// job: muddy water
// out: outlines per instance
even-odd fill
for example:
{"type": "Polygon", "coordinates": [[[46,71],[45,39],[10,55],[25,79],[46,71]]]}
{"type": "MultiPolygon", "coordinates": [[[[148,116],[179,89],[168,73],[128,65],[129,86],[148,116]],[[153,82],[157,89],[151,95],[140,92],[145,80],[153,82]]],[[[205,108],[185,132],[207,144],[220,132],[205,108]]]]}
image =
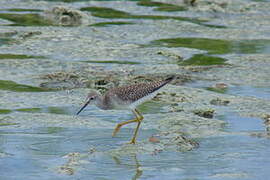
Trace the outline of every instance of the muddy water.
{"type": "Polygon", "coordinates": [[[269,125],[267,121],[270,111],[270,81],[269,64],[270,52],[269,19],[270,5],[268,1],[198,1],[194,7],[180,1],[104,1],[64,0],[30,1],[24,1],[16,0],[11,4],[9,0],[1,0],[0,5],[0,165],[0,179],[154,179],[264,179],[269,177],[270,156],[269,149],[269,125]],[[103,111],[93,107],[88,108],[78,116],[74,115],[82,104],[89,88],[104,91],[114,86],[164,78],[175,73],[178,78],[153,100],[140,106],[139,110],[146,116],[139,133],[138,144],[134,146],[126,144],[133,132],[134,124],[129,125],[121,130],[117,136],[112,139],[111,134],[116,123],[134,118],[128,111],[103,111]]]}

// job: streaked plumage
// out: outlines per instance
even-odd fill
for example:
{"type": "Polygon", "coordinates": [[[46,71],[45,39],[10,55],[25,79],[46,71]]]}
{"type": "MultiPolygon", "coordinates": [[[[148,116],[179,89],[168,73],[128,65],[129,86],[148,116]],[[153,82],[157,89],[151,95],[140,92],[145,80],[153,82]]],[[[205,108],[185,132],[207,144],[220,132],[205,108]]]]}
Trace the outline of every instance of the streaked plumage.
{"type": "Polygon", "coordinates": [[[118,109],[116,108],[125,109],[134,109],[139,105],[147,100],[149,100],[153,98],[158,92],[161,88],[172,80],[172,77],[165,80],[152,82],[150,83],[140,83],[126,86],[118,87],[108,90],[104,95],[102,100],[104,105],[105,104],[109,106],[106,107],[109,109],[118,109]]]}

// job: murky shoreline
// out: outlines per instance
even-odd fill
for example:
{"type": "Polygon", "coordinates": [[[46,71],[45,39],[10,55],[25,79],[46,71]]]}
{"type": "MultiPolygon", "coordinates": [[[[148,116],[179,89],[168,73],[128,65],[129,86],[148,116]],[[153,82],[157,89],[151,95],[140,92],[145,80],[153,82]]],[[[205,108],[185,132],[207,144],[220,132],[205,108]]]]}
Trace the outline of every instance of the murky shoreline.
{"type": "Polygon", "coordinates": [[[3,179],[54,179],[160,179],[262,179],[269,176],[269,142],[270,85],[269,72],[270,44],[269,27],[270,7],[268,1],[239,1],[197,0],[193,6],[181,0],[155,2],[151,1],[91,1],[75,0],[68,1],[14,0],[14,4],[5,0],[0,3],[0,134],[0,174],[3,179]],[[103,111],[93,107],[89,108],[79,116],[74,116],[90,89],[96,89],[103,92],[112,87],[128,84],[162,79],[173,74],[177,78],[151,101],[139,107],[145,117],[139,135],[139,143],[133,146],[125,144],[131,136],[134,126],[130,125],[122,129],[117,137],[112,138],[111,134],[117,122],[124,121],[132,118],[132,113],[124,111],[103,111]]]}

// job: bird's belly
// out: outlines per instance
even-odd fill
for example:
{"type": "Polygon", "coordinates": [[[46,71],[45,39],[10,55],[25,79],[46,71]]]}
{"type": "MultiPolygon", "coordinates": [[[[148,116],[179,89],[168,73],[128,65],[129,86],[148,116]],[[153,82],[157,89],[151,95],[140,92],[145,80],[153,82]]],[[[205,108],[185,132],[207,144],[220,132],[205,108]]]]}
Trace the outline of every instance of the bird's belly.
{"type": "Polygon", "coordinates": [[[152,98],[156,96],[159,91],[160,90],[156,91],[148,95],[143,97],[143,98],[138,99],[138,100],[133,102],[129,105],[129,109],[134,109],[141,104],[142,104],[147,101],[151,100],[152,98]]]}
{"type": "Polygon", "coordinates": [[[121,110],[131,109],[129,107],[131,103],[130,102],[122,101],[118,99],[114,101],[113,101],[112,105],[112,109],[121,110]]]}

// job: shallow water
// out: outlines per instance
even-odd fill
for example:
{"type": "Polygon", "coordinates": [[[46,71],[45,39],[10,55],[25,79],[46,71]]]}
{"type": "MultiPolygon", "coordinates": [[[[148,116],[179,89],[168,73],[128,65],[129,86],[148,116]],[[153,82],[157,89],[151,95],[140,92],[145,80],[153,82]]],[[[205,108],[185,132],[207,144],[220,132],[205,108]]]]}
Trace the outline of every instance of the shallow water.
{"type": "MultiPolygon", "coordinates": [[[[221,110],[216,106],[214,118],[226,123],[219,134],[215,134],[194,139],[199,143],[199,147],[187,152],[169,151],[162,151],[151,154],[147,153],[130,153],[120,156],[114,156],[110,151],[119,148],[131,138],[133,131],[134,124],[122,129],[116,137],[111,137],[113,127],[118,122],[133,118],[132,114],[125,111],[111,112],[104,112],[96,108],[90,107],[81,113],[77,120],[74,116],[86,94],[74,97],[66,91],[55,91],[40,87],[41,83],[40,76],[60,71],[66,72],[81,71],[99,66],[107,70],[129,70],[139,74],[154,74],[164,69],[168,74],[179,73],[187,69],[181,69],[184,65],[189,67],[220,65],[228,65],[227,61],[234,62],[225,55],[234,55],[245,56],[254,55],[253,61],[257,61],[257,56],[267,60],[270,53],[269,31],[262,31],[269,26],[263,21],[258,35],[247,32],[239,33],[250,35],[244,38],[234,39],[223,35],[236,28],[217,23],[213,23],[210,19],[223,17],[225,22],[230,15],[223,12],[191,12],[185,7],[147,1],[121,1],[117,2],[111,1],[61,0],[33,1],[33,9],[28,7],[28,2],[18,0],[19,4],[10,5],[7,9],[0,8],[0,19],[10,21],[0,26],[7,31],[16,30],[16,32],[5,35],[0,34],[0,63],[18,73],[10,73],[1,68],[2,77],[0,81],[0,96],[3,100],[0,105],[0,179],[9,179],[13,180],[26,179],[158,179],[181,179],[185,180],[198,179],[210,180],[215,179],[264,179],[270,176],[269,168],[270,164],[269,138],[250,136],[254,132],[264,133],[266,128],[261,117],[241,117],[237,111],[226,106],[221,110]],[[93,22],[81,27],[66,27],[58,26],[43,18],[41,9],[48,9],[46,2],[51,6],[63,3],[88,13],[92,13],[93,22]],[[43,124],[35,121],[27,128],[19,122],[13,121],[14,115],[18,116],[22,115],[27,118],[38,117],[43,124]],[[68,153],[78,153],[83,156],[68,167],[73,170],[69,172],[63,172],[61,168],[69,162],[68,153]],[[46,101],[42,92],[65,93],[60,97],[52,96],[46,101]],[[79,123],[68,127],[64,126],[69,120],[87,122],[85,126],[79,123]],[[172,57],[180,57],[189,54],[187,59],[171,62],[172,57]],[[160,55],[163,50],[170,53],[165,58],[160,55]],[[99,124],[92,127],[88,124],[96,120],[99,124]],[[58,120],[62,121],[55,125],[51,123],[58,120]],[[19,104],[28,104],[26,106],[15,107],[19,104]],[[47,101],[53,105],[43,104],[47,101]],[[37,97],[34,102],[31,96],[37,97]],[[67,118],[66,122],[60,119],[67,118]]],[[[230,84],[230,79],[227,80],[229,87],[220,91],[211,87],[219,81],[203,80],[199,78],[184,86],[221,95],[232,95],[243,98],[258,100],[270,100],[270,88],[267,83],[263,86],[240,84],[230,84]]],[[[150,119],[158,121],[157,115],[170,115],[167,109],[170,104],[171,98],[168,103],[156,101],[151,101],[140,106],[139,110],[150,119]]],[[[160,133],[157,129],[146,127],[141,128],[139,134],[139,141],[148,141],[149,137],[160,133]]],[[[195,109],[208,107],[207,103],[194,102],[195,109]]],[[[240,64],[234,65],[243,67],[242,72],[250,70],[240,64]]],[[[188,71],[188,74],[195,77],[197,72],[188,71]]],[[[245,31],[239,27],[239,32],[245,31]]],[[[187,111],[187,117],[192,115],[187,111]]],[[[237,14],[246,9],[242,8],[237,14]]],[[[195,121],[197,116],[192,116],[195,121]]],[[[68,82],[65,78],[62,82],[68,82]]]]}
{"type": "Polygon", "coordinates": [[[266,87],[257,87],[241,86],[235,86],[228,89],[228,94],[238,95],[242,96],[246,96],[255,97],[263,99],[270,99],[270,88],[266,87]]]}
{"type": "MultiPolygon", "coordinates": [[[[125,129],[120,132],[117,138],[111,138],[111,129],[84,129],[53,127],[45,127],[45,128],[13,130],[8,128],[0,131],[1,141],[1,151],[5,156],[0,160],[1,170],[1,178],[16,179],[27,178],[31,177],[34,179],[38,177],[42,179],[47,179],[56,176],[63,176],[57,173],[57,166],[59,166],[65,162],[64,155],[74,152],[86,153],[93,147],[99,151],[104,151],[118,146],[122,143],[125,143],[131,134],[133,129],[125,129]]],[[[146,137],[151,135],[155,132],[150,130],[148,131],[140,131],[141,137],[146,137]]],[[[105,167],[114,169],[115,168],[103,161],[105,167]]],[[[95,168],[95,162],[91,162],[89,165],[95,168]]],[[[108,158],[104,156],[104,161],[108,158]]],[[[92,176],[91,173],[86,176],[92,176]]],[[[106,177],[110,177],[109,173],[106,177]]]]}
{"type": "MultiPolygon", "coordinates": [[[[268,150],[270,143],[269,139],[251,137],[246,134],[236,135],[228,135],[199,139],[200,145],[198,149],[188,152],[163,152],[156,155],[133,155],[121,157],[114,157],[102,154],[86,160],[85,164],[80,164],[75,176],[76,178],[111,179],[138,179],[142,178],[151,179],[161,178],[172,179],[178,178],[185,179],[225,179],[229,178],[238,179],[262,179],[269,174],[261,167],[269,167],[270,163],[269,157],[270,153],[268,150]],[[103,172],[106,168],[106,173],[103,172]]],[[[34,179],[38,177],[40,179],[57,178],[73,179],[73,176],[62,175],[57,173],[57,167],[63,164],[67,160],[62,157],[71,152],[87,153],[93,147],[99,151],[109,150],[116,147],[125,142],[132,132],[132,129],[123,129],[116,138],[111,138],[111,129],[84,129],[53,127],[18,130],[11,129],[1,130],[0,134],[1,138],[1,152],[6,155],[0,160],[1,168],[1,177],[9,179],[22,179],[20,178],[34,179]]],[[[224,118],[228,124],[227,131],[239,132],[256,131],[262,130],[260,125],[255,125],[253,119],[243,118],[235,116],[229,116],[224,118]],[[249,125],[245,123],[243,126],[243,121],[249,121],[249,125]]],[[[141,130],[139,139],[151,136],[156,131],[148,130],[141,130]]]]}
{"type": "Polygon", "coordinates": [[[270,88],[268,87],[247,86],[231,85],[226,85],[229,87],[225,88],[218,88],[214,87],[214,84],[216,83],[211,82],[199,81],[195,83],[191,83],[187,84],[188,86],[198,88],[202,88],[211,91],[219,93],[222,93],[231,95],[235,95],[245,97],[253,97],[262,99],[266,99],[266,100],[270,98],[270,88]],[[208,84],[208,88],[207,86],[208,84]]]}

